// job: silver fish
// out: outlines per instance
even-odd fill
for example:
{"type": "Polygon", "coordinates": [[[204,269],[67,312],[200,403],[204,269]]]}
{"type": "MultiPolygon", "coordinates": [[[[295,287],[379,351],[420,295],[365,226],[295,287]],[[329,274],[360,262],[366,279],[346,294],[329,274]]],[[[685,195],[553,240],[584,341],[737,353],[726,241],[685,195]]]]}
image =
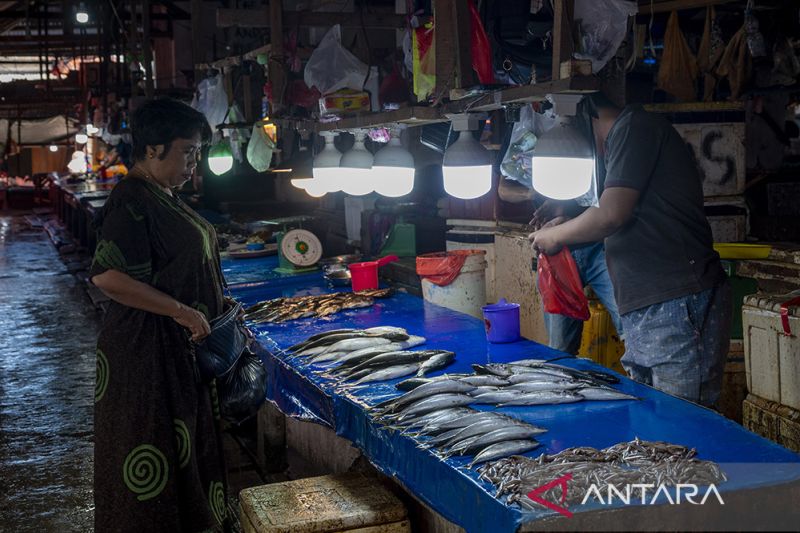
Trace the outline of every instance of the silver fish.
{"type": "Polygon", "coordinates": [[[335,343],[325,349],[321,354],[324,354],[330,352],[349,352],[362,349],[391,343],[392,341],[383,337],[365,337],[363,338],[355,338],[343,340],[335,343]]]}
{"type": "Polygon", "coordinates": [[[617,400],[637,400],[640,398],[620,392],[614,389],[602,387],[586,387],[578,390],[577,393],[587,400],[594,401],[617,400]]]}
{"type": "Polygon", "coordinates": [[[497,407],[512,406],[527,406],[572,403],[581,401],[585,398],[579,394],[568,391],[539,391],[541,392],[523,393],[514,398],[498,403],[497,407]]]}
{"type": "Polygon", "coordinates": [[[463,394],[453,393],[446,393],[429,397],[415,403],[401,411],[401,415],[400,420],[409,417],[449,407],[454,407],[468,405],[474,401],[472,397],[463,394]]]}
{"type": "Polygon", "coordinates": [[[394,410],[426,397],[444,393],[468,393],[475,387],[453,380],[443,380],[441,381],[435,381],[424,384],[417,388],[397,398],[395,398],[383,404],[379,404],[375,407],[385,407],[389,410],[394,410]]]}
{"type": "Polygon", "coordinates": [[[465,383],[479,387],[484,386],[504,386],[508,384],[508,381],[500,377],[492,375],[471,375],[458,379],[465,383]]]}
{"type": "Polygon", "coordinates": [[[530,439],[547,431],[542,428],[524,425],[510,425],[510,426],[498,429],[484,434],[480,436],[474,441],[460,449],[463,455],[471,455],[478,452],[491,445],[506,441],[515,440],[530,439]]]}
{"type": "Polygon", "coordinates": [[[427,373],[442,369],[451,364],[455,357],[455,352],[442,352],[432,356],[421,365],[417,373],[417,377],[424,377],[427,373]]]}
{"type": "Polygon", "coordinates": [[[499,390],[497,391],[484,393],[474,397],[475,404],[491,404],[496,405],[506,403],[522,395],[521,391],[505,390],[499,390]]]}
{"type": "MultiPolygon", "coordinates": [[[[446,421],[441,421],[431,422],[428,429],[429,431],[433,429],[442,429],[446,430],[451,429],[460,429],[468,426],[482,420],[493,418],[501,418],[505,416],[500,413],[492,411],[473,411],[461,417],[446,421]]],[[[424,426],[422,430],[426,430],[424,426]]]]}
{"type": "Polygon", "coordinates": [[[531,439],[521,439],[502,442],[487,447],[478,454],[469,465],[470,468],[477,464],[499,458],[527,452],[537,448],[540,444],[539,442],[531,439]]]}
{"type": "Polygon", "coordinates": [[[381,369],[374,372],[371,372],[357,380],[354,384],[357,385],[370,382],[391,380],[411,374],[415,373],[419,367],[419,363],[413,363],[401,365],[393,366],[381,369]]]}
{"type": "Polygon", "coordinates": [[[573,390],[585,386],[584,384],[578,382],[562,380],[549,382],[545,381],[534,381],[518,383],[509,387],[510,390],[517,390],[521,392],[553,391],[558,390],[573,390]]]}
{"type": "Polygon", "coordinates": [[[453,446],[465,439],[478,435],[482,435],[501,428],[517,425],[528,425],[525,423],[507,416],[497,418],[481,420],[462,429],[451,437],[450,439],[446,439],[442,445],[444,447],[453,446]]]}

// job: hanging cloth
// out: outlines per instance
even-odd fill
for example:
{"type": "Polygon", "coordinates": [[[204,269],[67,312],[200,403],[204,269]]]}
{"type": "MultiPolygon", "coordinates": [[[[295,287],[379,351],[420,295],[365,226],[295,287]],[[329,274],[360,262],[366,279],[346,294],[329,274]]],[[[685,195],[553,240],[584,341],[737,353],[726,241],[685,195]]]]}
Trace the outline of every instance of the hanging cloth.
{"type": "Polygon", "coordinates": [[[680,29],[677,12],[673,11],[669,18],[664,40],[664,51],[658,75],[658,87],[683,101],[692,101],[696,100],[695,82],[698,71],[697,62],[690,49],[680,29]]]}
{"type": "Polygon", "coordinates": [[[714,72],[721,57],[724,51],[725,46],[720,34],[720,30],[716,22],[715,10],[713,6],[708,6],[706,10],[706,16],[704,30],[697,56],[697,64],[700,72],[703,73],[704,81],[703,101],[708,101],[712,100],[714,90],[717,83],[717,78],[714,72]]]}
{"type": "Polygon", "coordinates": [[[728,78],[731,92],[731,99],[737,99],[740,95],[745,83],[749,80],[751,69],[751,58],[748,48],[745,27],[743,26],[734,36],[728,44],[723,54],[716,71],[719,78],[728,78]]]}

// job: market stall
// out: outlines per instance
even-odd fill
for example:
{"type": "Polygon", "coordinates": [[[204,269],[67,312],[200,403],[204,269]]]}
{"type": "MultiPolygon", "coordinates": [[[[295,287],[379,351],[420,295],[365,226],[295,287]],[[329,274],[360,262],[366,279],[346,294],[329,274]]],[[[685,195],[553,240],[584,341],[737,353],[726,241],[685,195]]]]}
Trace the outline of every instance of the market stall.
{"type": "MultiPolygon", "coordinates": [[[[432,374],[456,374],[472,372],[472,364],[503,363],[530,358],[554,361],[574,369],[607,371],[600,366],[525,340],[507,344],[488,344],[482,321],[399,292],[366,308],[342,311],[327,317],[250,325],[258,337],[259,351],[270,376],[268,396],[286,415],[323,424],[353,443],[382,472],[398,480],[408,491],[450,521],[469,531],[513,530],[523,524],[527,529],[560,516],[542,507],[529,512],[494,497],[496,487],[480,479],[477,468],[468,468],[469,458],[453,457],[443,461],[413,438],[384,428],[369,410],[378,403],[402,394],[394,386],[400,379],[371,383],[365,388],[344,390],[340,384],[319,374],[320,367],[308,365],[285,350],[312,335],[335,329],[402,325],[408,332],[425,337],[425,349],[446,349],[456,352],[455,361],[444,370],[432,374]]],[[[718,487],[727,504],[745,495],[766,505],[757,489],[794,486],[800,481],[800,457],[747,431],[713,412],[621,377],[615,388],[640,400],[584,402],[562,405],[547,405],[501,408],[504,413],[548,429],[536,438],[542,446],[526,455],[554,454],[575,446],[602,448],[637,438],[648,441],[663,441],[696,449],[698,458],[717,463],[728,479],[718,487]]],[[[273,298],[324,294],[332,291],[320,277],[306,276],[300,279],[232,288],[233,296],[247,306],[273,298]]],[[[624,507],[626,512],[635,514],[630,507],[619,505],[605,506],[596,502],[574,509],[575,515],[624,507]]],[[[744,509],[724,507],[729,523],[742,523],[744,509]]],[[[785,490],[786,500],[777,499],[770,502],[787,512],[797,513],[790,504],[792,490],[785,490]]],[[[594,528],[606,520],[624,520],[613,513],[593,520],[594,528]]],[[[227,262],[225,275],[236,276],[240,264],[227,262]]],[[[705,507],[709,524],[724,514],[705,507]]],[[[690,509],[680,508],[695,519],[702,520],[690,509]]]]}

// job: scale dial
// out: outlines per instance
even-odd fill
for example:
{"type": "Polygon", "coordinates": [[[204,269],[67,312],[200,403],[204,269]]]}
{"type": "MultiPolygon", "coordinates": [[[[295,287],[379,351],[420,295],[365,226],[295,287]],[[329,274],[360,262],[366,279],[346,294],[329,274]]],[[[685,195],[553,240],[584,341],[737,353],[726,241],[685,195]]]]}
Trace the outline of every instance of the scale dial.
{"type": "Polygon", "coordinates": [[[281,243],[281,252],[286,259],[292,264],[298,267],[308,267],[317,263],[322,256],[322,246],[320,240],[312,233],[306,230],[300,229],[294,229],[286,233],[283,237],[281,243]]]}

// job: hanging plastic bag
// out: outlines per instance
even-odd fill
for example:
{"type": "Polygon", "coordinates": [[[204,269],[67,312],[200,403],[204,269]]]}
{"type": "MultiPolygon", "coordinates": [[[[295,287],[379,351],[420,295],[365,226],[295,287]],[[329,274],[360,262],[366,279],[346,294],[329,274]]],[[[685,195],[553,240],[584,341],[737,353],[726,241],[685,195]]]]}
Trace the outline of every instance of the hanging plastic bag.
{"type": "Polygon", "coordinates": [[[575,58],[588,60],[592,61],[592,72],[596,73],[600,71],[615,54],[626,35],[628,18],[638,13],[638,7],[635,2],[623,0],[576,0],[575,5],[575,20],[580,22],[580,51],[574,53],[575,58]]]}
{"type": "MultiPolygon", "coordinates": [[[[241,128],[223,130],[225,136],[229,138],[233,158],[239,163],[242,163],[244,159],[243,148],[248,143],[249,130],[241,128]]],[[[239,123],[244,122],[244,118],[238,106],[235,102],[230,108],[227,118],[227,123],[239,123]]]]}
{"type": "Polygon", "coordinates": [[[435,88],[436,79],[435,74],[435,61],[434,28],[433,23],[428,23],[420,27],[414,29],[412,33],[413,75],[413,91],[419,101],[425,100],[435,88]]]}
{"type": "Polygon", "coordinates": [[[500,166],[501,173],[507,178],[515,181],[532,189],[532,175],[531,171],[533,151],[539,137],[552,128],[556,122],[556,116],[549,110],[544,113],[538,113],[534,111],[531,105],[525,105],[520,110],[520,120],[514,124],[508,148],[500,166]]]}
{"type": "Polygon", "coordinates": [[[361,61],[341,45],[341,26],[336,24],[328,31],[310,57],[304,71],[304,81],[308,87],[316,87],[323,96],[341,89],[348,88],[361,92],[368,73],[368,66],[361,61]]]}
{"type": "Polygon", "coordinates": [[[492,57],[492,51],[487,34],[485,30],[479,14],[473,2],[468,0],[471,18],[471,45],[472,65],[481,84],[493,84],[495,81],[493,72],[492,57]]]}
{"type": "Polygon", "coordinates": [[[698,72],[697,62],[688,45],[685,38],[680,29],[677,11],[673,11],[668,21],[664,39],[664,51],[658,74],[658,88],[670,94],[683,101],[692,101],[696,100],[695,82],[698,72]]]}
{"type": "Polygon", "coordinates": [[[703,74],[704,80],[703,101],[711,101],[713,97],[713,93],[716,86],[717,80],[713,73],[723,53],[725,46],[721,36],[721,31],[716,21],[716,16],[714,6],[707,6],[706,11],[706,16],[703,33],[697,56],[697,63],[699,71],[703,74]]]}
{"type": "Polygon", "coordinates": [[[222,417],[229,421],[238,424],[256,414],[259,408],[264,402],[266,398],[267,380],[267,373],[260,359],[248,349],[245,349],[231,370],[217,380],[219,391],[219,398],[222,417]]]}
{"type": "Polygon", "coordinates": [[[266,132],[261,124],[256,123],[253,127],[248,145],[246,154],[247,160],[251,167],[260,173],[269,170],[275,148],[275,144],[266,132]]]}
{"type": "Polygon", "coordinates": [[[228,110],[228,96],[225,90],[222,75],[220,74],[201,81],[198,85],[198,95],[193,103],[193,107],[205,115],[212,130],[222,123],[228,110]]]}
{"type": "Polygon", "coordinates": [[[575,262],[568,248],[564,246],[558,254],[550,255],[540,254],[538,258],[538,285],[545,311],[552,314],[559,314],[575,319],[584,321],[588,320],[590,316],[587,299],[583,291],[583,285],[575,262]]]}

